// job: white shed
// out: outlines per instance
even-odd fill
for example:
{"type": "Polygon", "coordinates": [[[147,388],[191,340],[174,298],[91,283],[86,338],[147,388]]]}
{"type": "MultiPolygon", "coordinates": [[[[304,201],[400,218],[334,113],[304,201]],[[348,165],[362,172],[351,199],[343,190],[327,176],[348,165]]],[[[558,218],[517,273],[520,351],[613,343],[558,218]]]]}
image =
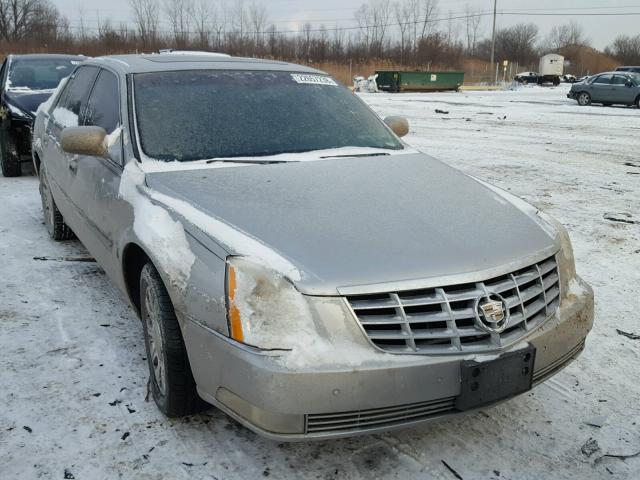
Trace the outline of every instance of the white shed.
{"type": "Polygon", "coordinates": [[[542,76],[558,76],[558,77],[563,75],[564,62],[564,58],[562,55],[554,54],[548,54],[540,58],[539,73],[542,76]]]}

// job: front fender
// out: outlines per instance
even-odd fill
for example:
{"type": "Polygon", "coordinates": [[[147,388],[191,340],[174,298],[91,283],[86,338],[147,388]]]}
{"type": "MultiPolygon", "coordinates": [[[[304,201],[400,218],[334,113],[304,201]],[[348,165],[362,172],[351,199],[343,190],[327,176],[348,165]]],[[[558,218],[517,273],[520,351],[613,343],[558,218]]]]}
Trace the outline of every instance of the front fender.
{"type": "Polygon", "coordinates": [[[127,250],[133,246],[139,248],[153,264],[158,271],[166,287],[173,304],[181,326],[188,320],[197,322],[224,335],[229,334],[226,316],[225,277],[225,260],[214,253],[193,235],[185,232],[188,247],[193,257],[186,282],[176,280],[174,274],[176,266],[167,264],[176,261],[166,257],[161,250],[141,239],[135,230],[135,224],[132,220],[131,226],[124,230],[118,242],[118,257],[120,264],[119,284],[134,307],[136,303],[132,297],[132,289],[127,280],[127,262],[132,261],[127,254],[127,250]]]}

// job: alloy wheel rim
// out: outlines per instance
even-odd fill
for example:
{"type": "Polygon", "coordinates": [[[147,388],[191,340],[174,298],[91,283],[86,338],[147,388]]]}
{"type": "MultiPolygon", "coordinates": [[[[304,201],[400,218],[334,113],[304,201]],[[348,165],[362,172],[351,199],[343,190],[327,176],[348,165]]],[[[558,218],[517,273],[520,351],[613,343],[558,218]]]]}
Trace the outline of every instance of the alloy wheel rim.
{"type": "Polygon", "coordinates": [[[146,322],[149,347],[149,360],[152,367],[155,382],[161,394],[166,396],[166,364],[165,355],[159,321],[159,306],[155,297],[152,293],[150,288],[148,288],[145,296],[146,306],[146,322]]]}

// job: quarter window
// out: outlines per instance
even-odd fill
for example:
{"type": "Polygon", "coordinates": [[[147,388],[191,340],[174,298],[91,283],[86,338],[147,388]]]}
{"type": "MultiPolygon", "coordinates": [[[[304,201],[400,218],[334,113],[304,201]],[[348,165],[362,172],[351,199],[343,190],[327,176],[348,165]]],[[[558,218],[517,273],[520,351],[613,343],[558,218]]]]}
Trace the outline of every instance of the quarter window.
{"type": "Polygon", "coordinates": [[[61,95],[53,112],[53,119],[65,127],[80,125],[78,119],[85,108],[89,91],[92,86],[98,70],[96,67],[87,66],[81,67],[74,73],[64,91],[61,95]]]}
{"type": "Polygon", "coordinates": [[[112,133],[116,129],[120,122],[119,107],[118,80],[116,76],[110,72],[102,69],[89,98],[86,112],[84,116],[83,124],[98,126],[104,128],[108,133],[112,133]]]}

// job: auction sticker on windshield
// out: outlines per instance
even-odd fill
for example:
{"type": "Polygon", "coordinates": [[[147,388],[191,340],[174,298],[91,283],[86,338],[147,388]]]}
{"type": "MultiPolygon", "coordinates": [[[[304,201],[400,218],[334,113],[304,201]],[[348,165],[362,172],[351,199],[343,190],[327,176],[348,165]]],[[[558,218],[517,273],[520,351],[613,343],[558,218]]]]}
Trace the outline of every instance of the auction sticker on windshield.
{"type": "Polygon", "coordinates": [[[298,74],[290,74],[294,81],[301,84],[312,84],[319,85],[338,86],[338,84],[331,78],[327,76],[318,75],[298,74]]]}

